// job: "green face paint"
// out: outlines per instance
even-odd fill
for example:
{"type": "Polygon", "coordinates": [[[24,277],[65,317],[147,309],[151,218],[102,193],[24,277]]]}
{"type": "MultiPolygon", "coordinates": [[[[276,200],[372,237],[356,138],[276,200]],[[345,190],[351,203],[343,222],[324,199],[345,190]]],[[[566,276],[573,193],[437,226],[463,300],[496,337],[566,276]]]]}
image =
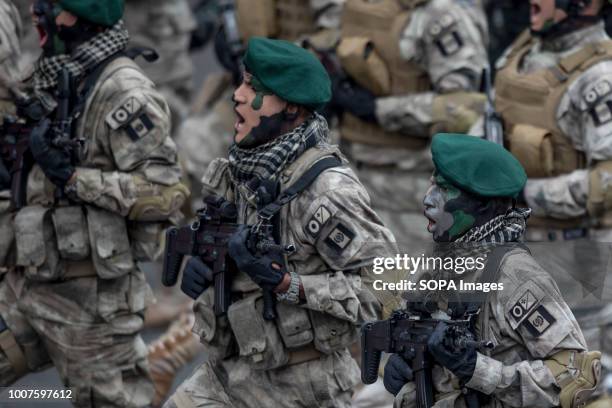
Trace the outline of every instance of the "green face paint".
{"type": "Polygon", "coordinates": [[[273,95],[273,93],[267,88],[254,76],[252,76],[250,82],[251,87],[252,87],[256,94],[254,99],[251,104],[252,108],[257,111],[262,108],[264,96],[269,95],[273,95]]]}

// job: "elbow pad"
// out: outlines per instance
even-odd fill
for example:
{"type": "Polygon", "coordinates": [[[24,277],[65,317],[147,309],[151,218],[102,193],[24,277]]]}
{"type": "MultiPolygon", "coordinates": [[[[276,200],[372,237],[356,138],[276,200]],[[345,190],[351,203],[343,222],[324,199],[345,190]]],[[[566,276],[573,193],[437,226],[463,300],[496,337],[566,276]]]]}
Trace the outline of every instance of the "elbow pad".
{"type": "Polygon", "coordinates": [[[177,183],[170,186],[158,185],[154,185],[147,181],[141,179],[136,182],[138,194],[136,200],[132,206],[128,215],[129,220],[136,221],[145,221],[147,222],[168,220],[173,215],[178,212],[190,195],[189,189],[183,183],[177,183]]]}
{"type": "Polygon", "coordinates": [[[574,408],[583,407],[592,393],[594,392],[599,382],[601,375],[601,354],[599,351],[585,352],[580,352],[573,350],[564,350],[553,355],[548,359],[543,362],[553,374],[557,383],[561,389],[560,396],[560,404],[562,408],[574,408]]]}

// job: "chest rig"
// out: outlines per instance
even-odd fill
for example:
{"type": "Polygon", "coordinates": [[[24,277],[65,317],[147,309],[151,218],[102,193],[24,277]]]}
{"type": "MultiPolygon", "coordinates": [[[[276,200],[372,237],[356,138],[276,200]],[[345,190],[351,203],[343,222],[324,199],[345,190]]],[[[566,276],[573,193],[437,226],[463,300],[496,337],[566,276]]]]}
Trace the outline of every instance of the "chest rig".
{"type": "Polygon", "coordinates": [[[304,35],[312,33],[317,29],[315,22],[315,16],[311,8],[309,1],[299,0],[237,0],[235,1],[239,31],[244,41],[254,36],[261,36],[282,39],[290,41],[294,41],[304,35]]]}
{"type": "Polygon", "coordinates": [[[520,65],[533,46],[534,40],[530,33],[524,32],[515,43],[505,65],[498,72],[495,84],[496,94],[496,109],[504,121],[507,147],[514,154],[524,167],[528,176],[536,178],[552,177],[585,167],[586,161],[584,154],[574,148],[570,140],[558,126],[557,113],[559,105],[569,86],[584,72],[592,66],[602,61],[612,59],[612,40],[586,45],[578,51],[561,59],[556,65],[527,74],[519,73],[520,65]]]}
{"type": "MultiPolygon", "coordinates": [[[[383,0],[379,1],[357,0],[348,0],[344,8],[342,18],[342,39],[337,49],[343,69],[358,82],[365,79],[361,84],[378,96],[387,96],[425,92],[432,88],[427,72],[413,62],[405,60],[402,56],[399,47],[399,42],[403,31],[409,23],[414,10],[429,0],[383,0]]],[[[348,113],[343,113],[341,125],[341,134],[344,139],[353,142],[382,146],[421,149],[427,145],[427,140],[409,137],[395,132],[387,132],[375,124],[366,122],[348,113]]]]}

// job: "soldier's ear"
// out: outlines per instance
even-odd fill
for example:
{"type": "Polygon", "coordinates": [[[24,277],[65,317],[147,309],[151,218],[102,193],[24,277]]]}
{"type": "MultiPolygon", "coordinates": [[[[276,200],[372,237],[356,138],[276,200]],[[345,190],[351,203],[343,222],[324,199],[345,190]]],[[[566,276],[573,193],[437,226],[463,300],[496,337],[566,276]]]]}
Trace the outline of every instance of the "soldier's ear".
{"type": "Polygon", "coordinates": [[[299,117],[300,113],[300,108],[297,104],[288,103],[287,104],[283,112],[284,114],[285,120],[290,121],[294,121],[299,117]]]}

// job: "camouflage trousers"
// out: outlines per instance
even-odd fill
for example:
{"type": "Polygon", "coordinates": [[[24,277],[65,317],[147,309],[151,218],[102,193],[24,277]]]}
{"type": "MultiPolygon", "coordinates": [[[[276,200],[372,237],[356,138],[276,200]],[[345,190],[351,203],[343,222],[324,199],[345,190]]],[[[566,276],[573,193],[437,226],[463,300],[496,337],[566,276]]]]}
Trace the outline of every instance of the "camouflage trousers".
{"type": "Polygon", "coordinates": [[[321,358],[272,370],[261,371],[255,370],[243,359],[233,358],[215,362],[208,362],[199,367],[190,378],[179,387],[176,392],[165,404],[163,408],[193,408],[214,407],[259,408],[332,407],[336,408],[351,407],[351,399],[353,388],[359,380],[359,368],[347,349],[321,358]]]}
{"type": "Polygon", "coordinates": [[[0,277],[0,314],[1,320],[0,347],[0,386],[7,387],[28,372],[39,370],[51,364],[55,365],[65,386],[72,391],[72,403],[78,407],[148,407],[154,394],[153,386],[149,376],[146,358],[146,347],[139,334],[143,324],[142,312],[135,313],[128,308],[129,286],[140,280],[132,279],[130,275],[111,280],[101,280],[94,276],[84,277],[55,282],[35,282],[25,279],[20,272],[11,271],[0,277]]]}

